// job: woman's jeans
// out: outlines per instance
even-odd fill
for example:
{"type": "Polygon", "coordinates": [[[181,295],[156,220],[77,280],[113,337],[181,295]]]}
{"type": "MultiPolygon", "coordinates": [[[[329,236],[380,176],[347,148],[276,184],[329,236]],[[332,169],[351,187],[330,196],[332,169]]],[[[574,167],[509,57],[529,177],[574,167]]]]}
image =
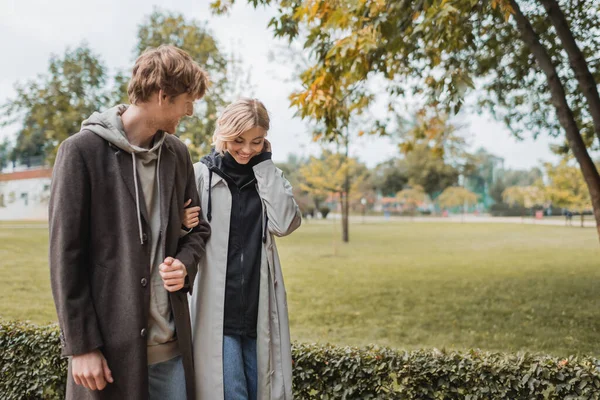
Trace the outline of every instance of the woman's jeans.
{"type": "Polygon", "coordinates": [[[223,367],[224,389],[224,400],[257,400],[257,366],[256,339],[242,336],[232,335],[225,335],[223,341],[223,367]]]}

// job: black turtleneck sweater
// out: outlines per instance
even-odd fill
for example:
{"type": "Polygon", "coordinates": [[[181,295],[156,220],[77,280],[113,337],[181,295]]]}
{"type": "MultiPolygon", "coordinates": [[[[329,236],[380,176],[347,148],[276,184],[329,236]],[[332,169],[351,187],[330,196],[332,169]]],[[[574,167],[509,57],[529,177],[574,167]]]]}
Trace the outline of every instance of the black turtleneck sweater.
{"type": "Polygon", "coordinates": [[[224,324],[224,334],[256,337],[262,245],[262,203],[257,190],[256,181],[252,167],[263,161],[271,158],[271,153],[263,153],[252,158],[248,164],[239,164],[228,152],[222,158],[222,164],[214,172],[219,173],[227,182],[232,196],[225,295],[224,324]]]}

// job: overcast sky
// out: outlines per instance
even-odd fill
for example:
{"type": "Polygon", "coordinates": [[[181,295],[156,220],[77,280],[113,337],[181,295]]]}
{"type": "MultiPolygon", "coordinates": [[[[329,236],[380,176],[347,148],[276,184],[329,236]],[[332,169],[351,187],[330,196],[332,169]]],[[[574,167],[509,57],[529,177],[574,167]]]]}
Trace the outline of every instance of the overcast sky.
{"type": "MultiPolygon", "coordinates": [[[[284,43],[273,40],[271,31],[267,27],[272,11],[265,9],[254,10],[243,0],[239,0],[228,16],[214,16],[210,13],[208,0],[159,0],[151,2],[140,0],[53,0],[0,0],[0,104],[14,95],[13,85],[17,82],[23,82],[47,71],[50,54],[62,55],[67,47],[75,47],[85,40],[111,70],[131,67],[138,25],[156,8],[182,13],[185,17],[205,21],[224,52],[233,50],[241,56],[252,77],[252,82],[256,89],[254,95],[265,103],[272,116],[272,127],[270,135],[276,161],[284,161],[290,153],[305,156],[319,153],[319,146],[313,143],[305,123],[293,117],[294,110],[289,108],[288,96],[296,86],[287,79],[294,73],[288,67],[269,60],[269,50],[284,43]]],[[[522,169],[539,165],[540,160],[551,161],[557,160],[549,150],[550,139],[542,137],[535,141],[529,138],[517,142],[503,125],[484,115],[467,114],[461,116],[461,123],[467,124],[465,132],[470,138],[472,149],[483,147],[496,155],[505,158],[505,167],[522,169]]],[[[355,143],[350,153],[372,166],[397,154],[397,149],[389,140],[369,137],[355,143]]],[[[13,135],[18,126],[0,131],[0,136],[13,135]]]]}

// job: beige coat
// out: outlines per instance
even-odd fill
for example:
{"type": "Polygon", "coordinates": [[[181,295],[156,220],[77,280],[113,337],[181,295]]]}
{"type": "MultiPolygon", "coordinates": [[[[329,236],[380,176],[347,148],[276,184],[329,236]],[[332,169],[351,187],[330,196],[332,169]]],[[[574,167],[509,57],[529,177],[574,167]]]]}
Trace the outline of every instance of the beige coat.
{"type": "MultiPolygon", "coordinates": [[[[257,182],[257,189],[263,204],[263,226],[268,221],[268,235],[262,249],[257,338],[258,400],[284,399],[292,399],[292,362],[286,294],[281,267],[273,236],[286,236],[301,225],[301,214],[292,194],[292,187],[272,161],[267,160],[253,167],[257,182]]],[[[211,180],[212,212],[212,233],[206,248],[206,255],[199,264],[194,291],[190,301],[196,382],[196,400],[223,400],[223,323],[230,215],[232,201],[230,191],[225,180],[213,172],[211,180]]],[[[206,165],[196,162],[194,169],[204,220],[208,209],[209,171],[206,165]]]]}

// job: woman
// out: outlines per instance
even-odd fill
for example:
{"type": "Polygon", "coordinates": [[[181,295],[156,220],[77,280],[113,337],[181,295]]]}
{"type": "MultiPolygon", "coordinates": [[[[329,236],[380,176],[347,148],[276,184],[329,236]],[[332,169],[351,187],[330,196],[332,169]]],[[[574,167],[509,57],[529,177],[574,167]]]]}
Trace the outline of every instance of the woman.
{"type": "MultiPolygon", "coordinates": [[[[203,217],[211,224],[212,234],[207,244],[206,256],[200,263],[195,288],[190,301],[194,347],[194,359],[196,374],[197,400],[269,399],[291,399],[292,373],[291,349],[285,289],[274,237],[288,235],[300,226],[301,216],[289,183],[271,161],[271,146],[265,137],[269,129],[269,116],[263,104],[255,99],[241,99],[228,106],[218,120],[213,140],[215,149],[194,166],[203,217]]],[[[185,216],[190,228],[197,222],[194,209],[185,216]]]]}

